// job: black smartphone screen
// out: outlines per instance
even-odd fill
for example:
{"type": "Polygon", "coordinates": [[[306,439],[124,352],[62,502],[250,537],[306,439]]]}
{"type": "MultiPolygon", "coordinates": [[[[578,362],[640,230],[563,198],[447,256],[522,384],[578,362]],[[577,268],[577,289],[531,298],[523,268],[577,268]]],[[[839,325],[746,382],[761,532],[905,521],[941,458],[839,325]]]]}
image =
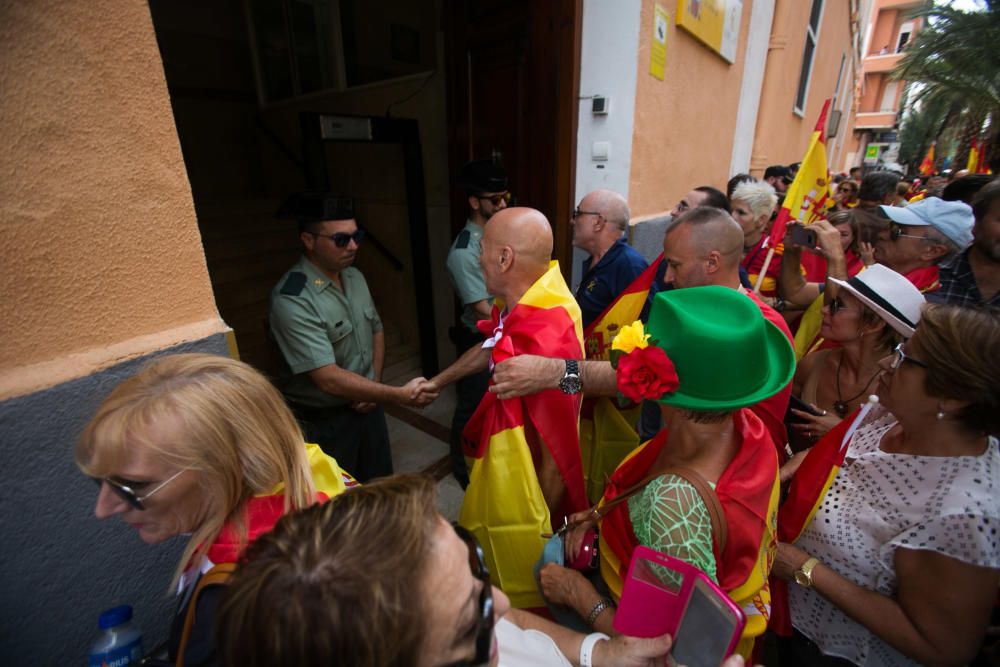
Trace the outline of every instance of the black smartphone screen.
{"type": "Polygon", "coordinates": [[[726,652],[739,621],[728,608],[719,603],[714,592],[697,582],[693,588],[692,594],[678,628],[674,645],[670,655],[674,664],[679,664],[688,667],[718,667],[727,656],[726,652]]]}

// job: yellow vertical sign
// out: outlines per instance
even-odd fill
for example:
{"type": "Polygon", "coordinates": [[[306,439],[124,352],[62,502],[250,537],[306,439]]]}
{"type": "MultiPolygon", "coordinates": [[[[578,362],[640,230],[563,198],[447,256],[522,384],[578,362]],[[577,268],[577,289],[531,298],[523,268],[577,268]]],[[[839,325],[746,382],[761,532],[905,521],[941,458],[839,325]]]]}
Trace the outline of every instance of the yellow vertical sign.
{"type": "Polygon", "coordinates": [[[654,4],[654,28],[650,54],[650,74],[663,81],[665,77],[666,49],[666,39],[669,20],[666,10],[658,4],[654,4]]]}

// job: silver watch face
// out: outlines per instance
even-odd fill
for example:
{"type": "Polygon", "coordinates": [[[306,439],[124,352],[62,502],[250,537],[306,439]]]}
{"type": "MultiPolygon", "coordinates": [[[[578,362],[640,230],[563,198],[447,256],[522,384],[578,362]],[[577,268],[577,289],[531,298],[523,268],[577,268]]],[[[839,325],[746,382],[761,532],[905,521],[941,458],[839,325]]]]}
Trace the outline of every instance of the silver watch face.
{"type": "Polygon", "coordinates": [[[566,375],[559,381],[559,387],[561,391],[567,394],[574,394],[579,393],[582,387],[582,383],[580,377],[577,375],[566,375]]]}

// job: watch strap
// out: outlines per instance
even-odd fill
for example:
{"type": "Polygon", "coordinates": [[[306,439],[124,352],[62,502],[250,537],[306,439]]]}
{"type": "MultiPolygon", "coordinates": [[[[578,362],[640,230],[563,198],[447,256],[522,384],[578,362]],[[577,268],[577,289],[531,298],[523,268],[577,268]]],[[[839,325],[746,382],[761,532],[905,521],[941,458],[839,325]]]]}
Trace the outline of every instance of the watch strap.
{"type": "Polygon", "coordinates": [[[809,557],[797,571],[801,575],[801,579],[805,581],[803,584],[797,577],[796,582],[808,588],[811,588],[813,584],[812,575],[813,570],[820,561],[814,557],[809,557]]]}
{"type": "Polygon", "coordinates": [[[609,640],[609,636],[603,633],[595,632],[584,637],[580,649],[580,657],[579,662],[582,667],[592,667],[593,650],[597,642],[607,640],[609,640]]]}

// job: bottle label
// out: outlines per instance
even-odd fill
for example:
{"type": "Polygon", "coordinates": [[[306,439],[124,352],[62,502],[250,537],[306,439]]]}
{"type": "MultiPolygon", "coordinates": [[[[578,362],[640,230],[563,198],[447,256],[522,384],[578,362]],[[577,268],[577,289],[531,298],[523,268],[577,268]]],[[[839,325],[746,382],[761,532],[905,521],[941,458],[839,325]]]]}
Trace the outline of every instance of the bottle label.
{"type": "Polygon", "coordinates": [[[124,646],[117,647],[109,651],[98,653],[89,654],[88,667],[123,667],[138,664],[142,657],[141,639],[137,638],[124,646]]]}

